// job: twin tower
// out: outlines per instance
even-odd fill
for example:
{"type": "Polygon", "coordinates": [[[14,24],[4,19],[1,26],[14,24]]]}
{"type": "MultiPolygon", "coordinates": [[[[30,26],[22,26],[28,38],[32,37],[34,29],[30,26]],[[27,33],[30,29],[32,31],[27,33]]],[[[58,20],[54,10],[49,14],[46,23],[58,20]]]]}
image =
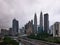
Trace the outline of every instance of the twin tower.
{"type": "Polygon", "coordinates": [[[41,11],[40,16],[39,26],[37,26],[37,16],[35,12],[34,21],[34,32],[35,34],[44,32],[47,33],[49,32],[49,18],[48,13],[44,14],[44,17],[41,11]]]}

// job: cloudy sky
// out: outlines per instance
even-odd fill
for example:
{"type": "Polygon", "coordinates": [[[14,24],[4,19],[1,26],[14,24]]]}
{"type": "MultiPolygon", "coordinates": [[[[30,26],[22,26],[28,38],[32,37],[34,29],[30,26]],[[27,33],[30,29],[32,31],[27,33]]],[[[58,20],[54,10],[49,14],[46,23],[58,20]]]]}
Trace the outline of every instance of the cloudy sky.
{"type": "Polygon", "coordinates": [[[38,20],[38,25],[39,23],[39,19],[40,13],[42,10],[43,14],[45,13],[49,13],[49,21],[50,25],[54,24],[54,22],[59,21],[60,23],[60,0],[0,0],[0,28],[7,28],[12,27],[12,21],[15,17],[18,21],[19,19],[19,24],[20,28],[25,25],[28,21],[34,18],[34,13],[36,12],[38,20]]]}

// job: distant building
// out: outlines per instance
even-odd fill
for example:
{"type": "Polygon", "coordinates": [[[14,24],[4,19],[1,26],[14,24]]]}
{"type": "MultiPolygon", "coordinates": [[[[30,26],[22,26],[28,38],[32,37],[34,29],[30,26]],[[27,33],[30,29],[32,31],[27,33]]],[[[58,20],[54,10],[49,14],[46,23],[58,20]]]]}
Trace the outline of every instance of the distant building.
{"type": "Polygon", "coordinates": [[[9,28],[9,36],[12,36],[13,34],[13,32],[12,28],[9,28]]]}
{"type": "Polygon", "coordinates": [[[38,26],[38,33],[41,34],[43,33],[43,29],[42,28],[38,26]]]}
{"type": "Polygon", "coordinates": [[[45,15],[44,13],[44,32],[47,33],[49,32],[49,16],[47,12],[45,15]]]}
{"type": "Polygon", "coordinates": [[[56,22],[53,26],[53,37],[60,37],[60,22],[56,22]]]}
{"type": "Polygon", "coordinates": [[[49,30],[49,34],[51,34],[52,36],[53,32],[53,25],[51,25],[49,30]]]}
{"type": "Polygon", "coordinates": [[[43,16],[41,11],[40,18],[40,23],[38,29],[38,33],[42,33],[43,31],[43,16]]]}
{"type": "Polygon", "coordinates": [[[1,29],[1,35],[6,36],[10,35],[9,34],[9,30],[3,29],[1,29]]]}
{"type": "Polygon", "coordinates": [[[32,21],[29,21],[25,26],[25,34],[30,35],[33,33],[32,21]]]}
{"type": "Polygon", "coordinates": [[[37,17],[35,12],[34,21],[34,34],[37,34],[37,17]]]}
{"type": "Polygon", "coordinates": [[[13,19],[12,26],[13,31],[13,35],[17,36],[16,35],[18,34],[19,24],[17,20],[15,19],[13,19]]]}
{"type": "Polygon", "coordinates": [[[25,33],[25,28],[23,26],[21,30],[20,28],[20,35],[24,35],[25,33]]]}
{"type": "Polygon", "coordinates": [[[40,18],[40,26],[43,30],[43,16],[41,11],[40,18]]]}
{"type": "Polygon", "coordinates": [[[34,34],[34,29],[33,20],[31,20],[31,22],[32,34],[34,34]]]}

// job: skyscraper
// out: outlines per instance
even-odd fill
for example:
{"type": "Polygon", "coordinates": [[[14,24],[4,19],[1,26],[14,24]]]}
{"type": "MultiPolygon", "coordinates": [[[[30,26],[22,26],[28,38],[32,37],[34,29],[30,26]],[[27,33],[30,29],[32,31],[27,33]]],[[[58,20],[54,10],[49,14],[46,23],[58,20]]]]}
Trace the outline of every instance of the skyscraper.
{"type": "Polygon", "coordinates": [[[40,15],[40,19],[39,23],[40,21],[38,29],[38,33],[42,33],[43,31],[43,16],[41,11],[40,15]]]}
{"type": "Polygon", "coordinates": [[[43,16],[41,11],[40,18],[40,27],[43,32],[43,16]]]}
{"type": "Polygon", "coordinates": [[[43,27],[43,16],[41,11],[40,18],[40,27],[43,27]]]}
{"type": "Polygon", "coordinates": [[[13,19],[12,30],[13,28],[13,35],[17,35],[18,34],[18,30],[19,26],[17,25],[19,25],[17,20],[15,19],[13,19]]]}
{"type": "Polygon", "coordinates": [[[34,21],[34,34],[37,34],[37,17],[35,12],[34,21]]]}
{"type": "Polygon", "coordinates": [[[49,17],[47,12],[45,15],[44,13],[44,32],[47,33],[48,33],[49,29],[49,17]]]}

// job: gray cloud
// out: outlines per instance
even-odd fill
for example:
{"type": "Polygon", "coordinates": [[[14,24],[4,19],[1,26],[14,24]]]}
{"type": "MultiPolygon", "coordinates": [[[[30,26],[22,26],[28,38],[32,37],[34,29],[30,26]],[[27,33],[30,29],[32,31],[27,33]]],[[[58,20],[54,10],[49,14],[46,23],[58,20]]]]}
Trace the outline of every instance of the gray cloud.
{"type": "Polygon", "coordinates": [[[12,19],[15,18],[20,21],[19,22],[20,27],[24,26],[29,20],[33,19],[35,11],[37,13],[38,21],[38,25],[39,23],[39,16],[41,11],[41,9],[43,13],[47,13],[45,12],[49,13],[49,18],[50,24],[51,26],[54,22],[59,21],[60,21],[59,16],[60,18],[60,7],[59,3],[60,5],[60,0],[0,0],[0,28],[8,28],[12,26],[12,19]]]}

